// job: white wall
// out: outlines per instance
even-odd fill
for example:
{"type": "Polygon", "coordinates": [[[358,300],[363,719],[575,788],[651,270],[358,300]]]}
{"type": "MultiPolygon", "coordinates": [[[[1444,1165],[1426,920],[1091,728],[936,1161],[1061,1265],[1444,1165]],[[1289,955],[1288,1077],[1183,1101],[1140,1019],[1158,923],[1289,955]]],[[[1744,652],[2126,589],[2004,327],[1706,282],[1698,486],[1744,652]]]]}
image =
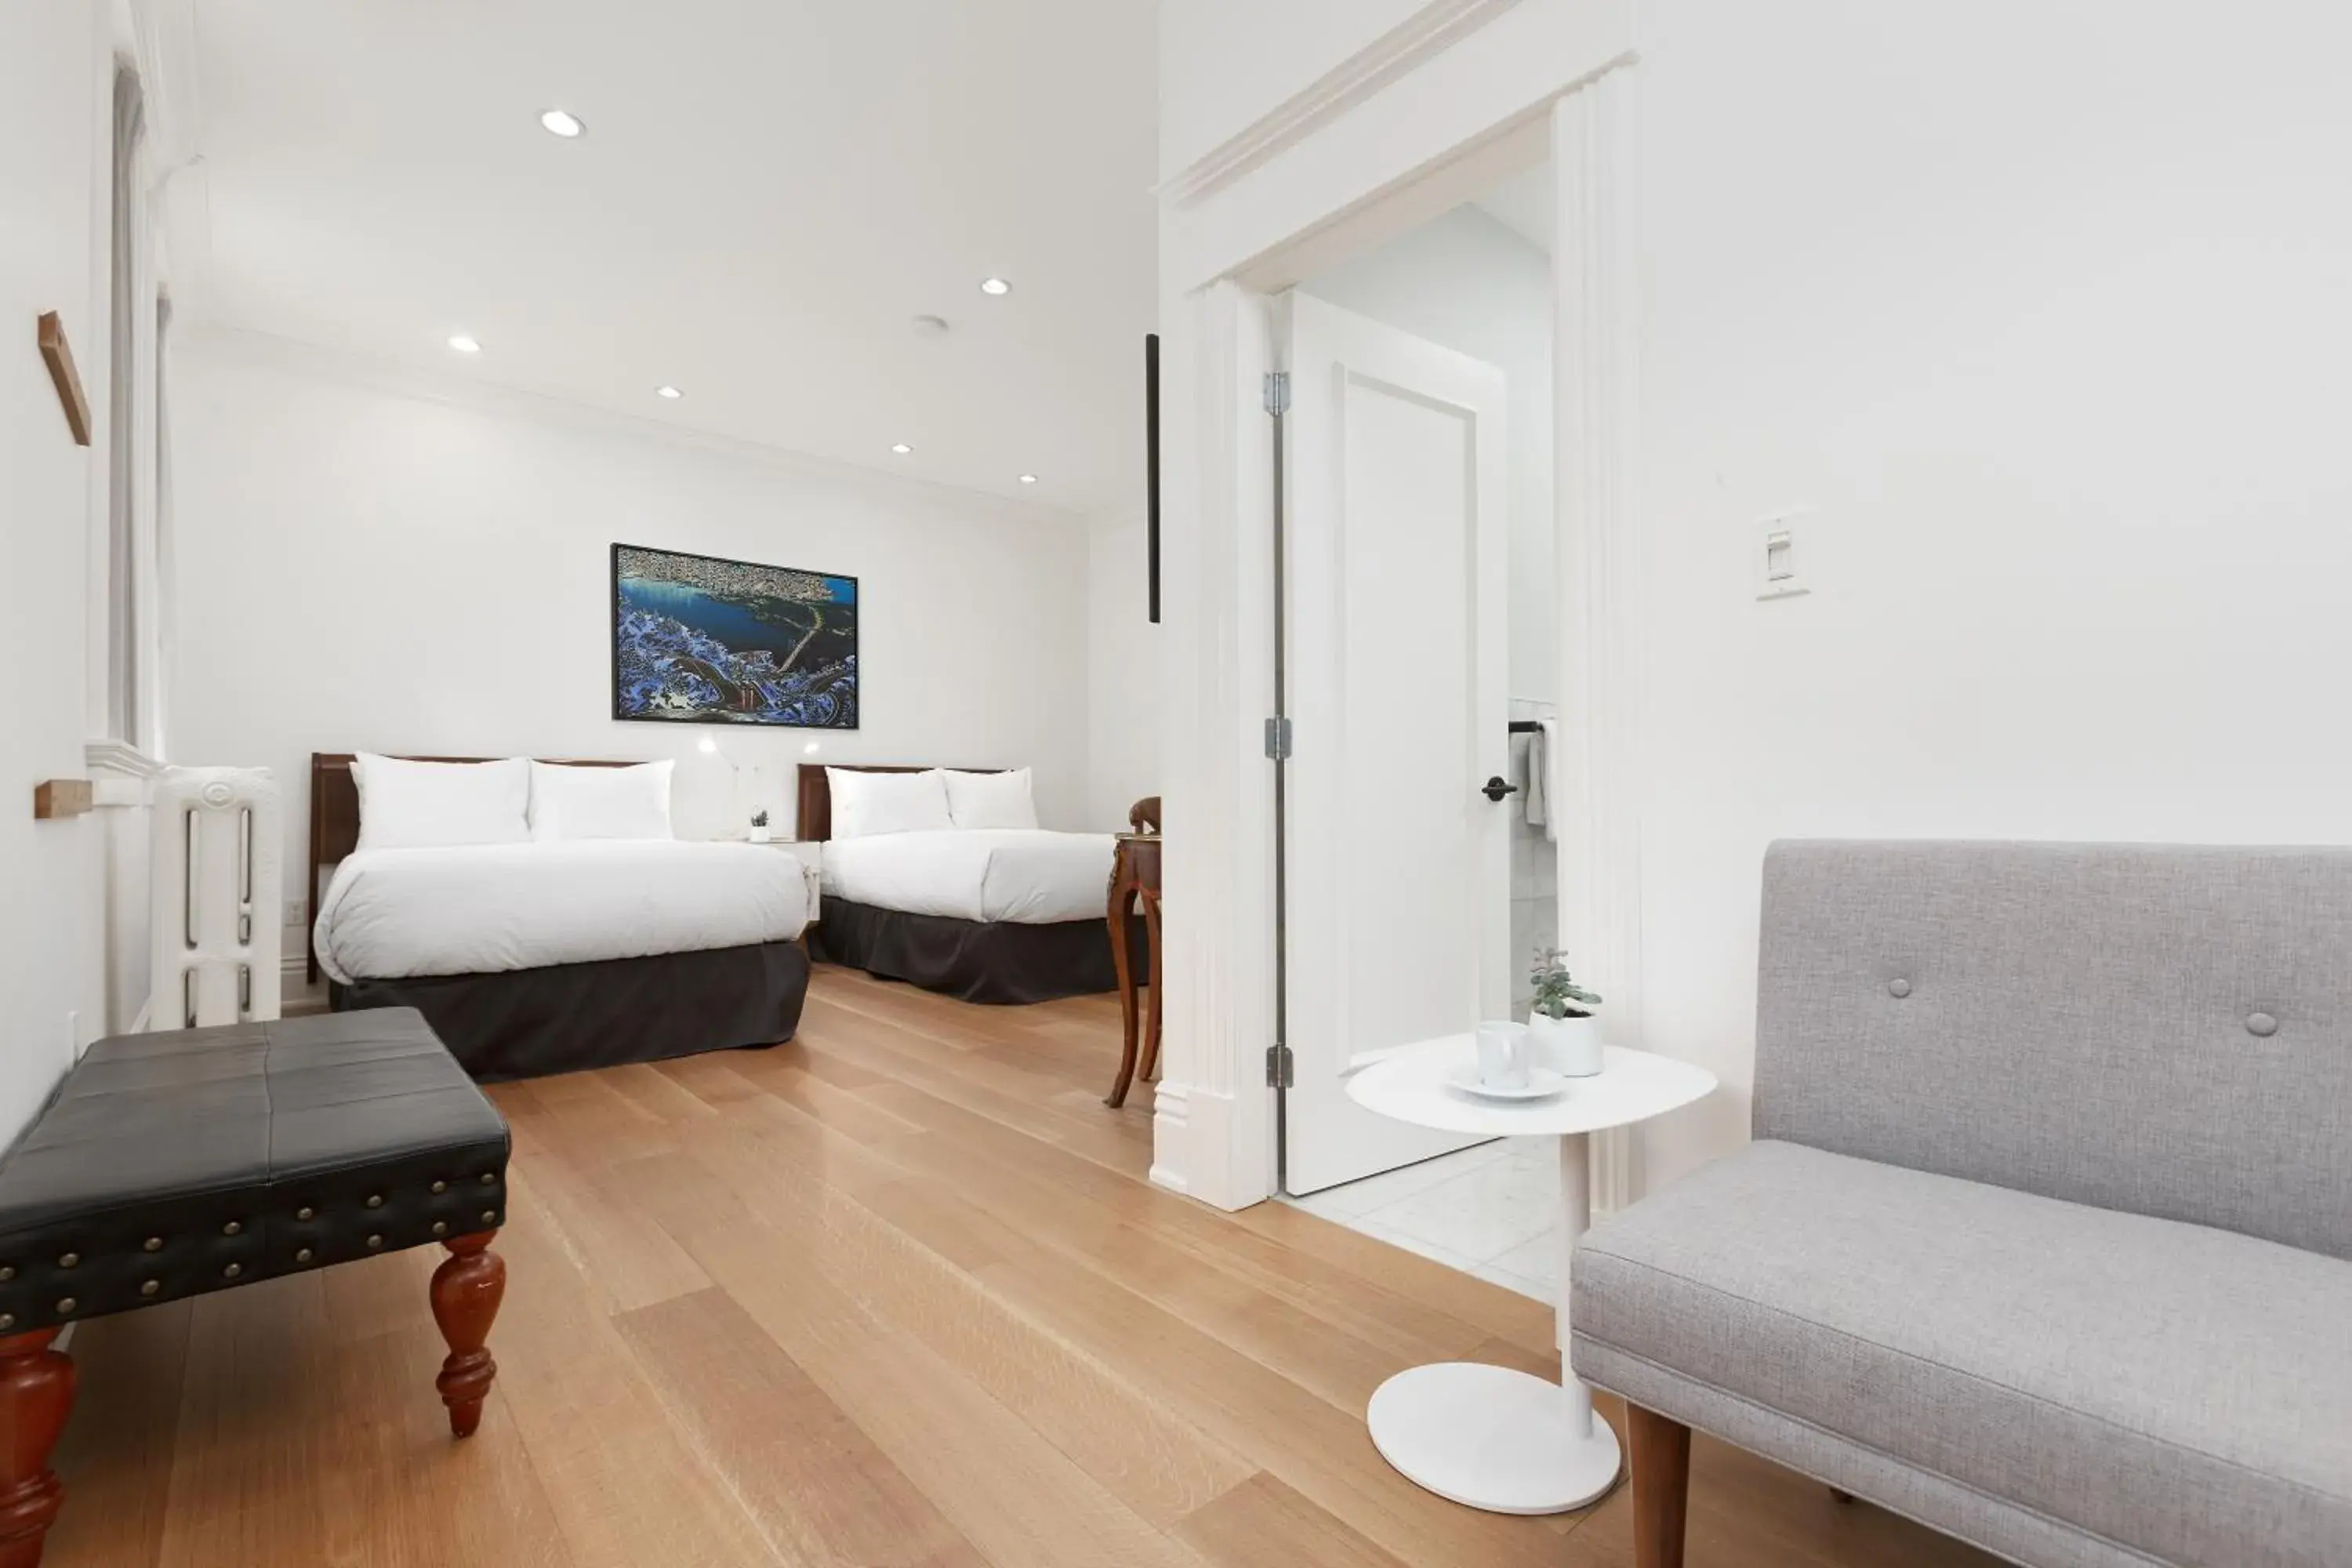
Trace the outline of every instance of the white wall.
{"type": "Polygon", "coordinates": [[[33,340],[34,320],[47,310],[61,311],[90,404],[105,407],[103,207],[95,205],[105,169],[110,49],[98,6],[79,0],[24,0],[0,7],[0,315],[8,344],[0,364],[0,525],[5,525],[9,604],[0,621],[0,666],[10,672],[9,712],[0,729],[0,1146],[16,1137],[73,1058],[72,1013],[83,1041],[102,1029],[104,828],[95,816],[36,823],[30,806],[35,784],[47,778],[81,778],[90,647],[89,574],[93,515],[103,518],[103,446],[75,447],[33,340]]]}
{"type": "MultiPolygon", "coordinates": [[[[1637,13],[1638,325],[1641,682],[1643,1043],[1717,1068],[1726,1092],[1644,1132],[1650,1181],[1669,1177],[1745,1136],[1752,1070],[1759,864],[1769,838],[1802,833],[2352,842],[2352,743],[2335,719],[2339,672],[2352,668],[2352,486],[2339,457],[2352,392],[2352,207],[2336,198],[2352,119],[2336,64],[2352,51],[2352,13],[2284,0],[2231,7],[2111,5],[2003,0],[1949,14],[1817,0],[1762,8],[1730,0],[1652,0],[1637,13]],[[1753,599],[1753,521],[1790,506],[1815,509],[1798,534],[1813,595],[1771,605],[1753,599]]],[[[1196,257],[1232,266],[1419,168],[1523,101],[1537,66],[1557,89],[1620,50],[1612,34],[1579,58],[1519,47],[1538,30],[1569,35],[1581,3],[1527,0],[1209,204],[1163,207],[1163,278],[1190,284],[1196,257]]],[[[1222,112],[1223,90],[1163,50],[1162,101],[1170,116],[1222,112]]],[[[1327,37],[1342,44],[1355,27],[1327,5],[1327,37]]],[[[1222,455],[1173,451],[1213,479],[1222,455]]]]}
{"type": "Polygon", "coordinates": [[[1088,763],[1086,826],[1105,830],[1124,829],[1130,806],[1143,796],[1163,793],[1160,769],[1160,637],[1149,616],[1147,525],[1139,507],[1091,518],[1087,532],[1087,609],[1088,763]]]}
{"type": "Polygon", "coordinates": [[[1381,247],[1302,284],[1301,290],[1499,367],[1507,375],[1509,531],[1509,695],[1516,699],[1554,702],[1558,686],[1549,265],[1548,257],[1510,228],[1475,207],[1462,207],[1414,228],[1381,247]]]}
{"type": "Polygon", "coordinates": [[[1643,948],[1653,1044],[1718,1066],[1731,1091],[1651,1142],[1665,1173],[1741,1134],[1751,1058],[1759,858],[1775,835],[1887,835],[2346,842],[2352,839],[2352,738],[2334,718],[2352,655],[2352,483],[2341,458],[2352,390],[2352,207],[2338,199],[2352,117],[2336,63],[2352,52],[2352,13],[2279,0],[2237,7],[2143,6],[2002,2],[1953,13],[1811,2],[1760,9],[1724,0],[1654,4],[1641,68],[1645,190],[1644,512],[1652,530],[1643,948]],[[1819,509],[1799,533],[1813,595],[1775,605],[1753,601],[1748,541],[1751,519],[1790,504],[1819,509]],[[2213,68],[2251,45],[2258,67],[2213,68]]]}
{"type": "Polygon", "coordinates": [[[1045,826],[1082,826],[1087,795],[1087,537],[1077,518],[715,444],[655,437],[613,420],[517,398],[442,399],[432,384],[373,383],[358,364],[242,337],[216,337],[181,359],[173,418],[179,573],[174,742],[179,761],[271,765],[289,789],[289,867],[304,865],[309,753],[357,749],[480,755],[681,758],[683,830],[742,830],[709,814],[724,780],[693,748],[709,733],[742,765],[758,764],[782,824],[790,824],[791,773],[814,739],[824,760],[1034,766],[1045,826]],[[853,574],[860,578],[862,729],[833,731],[613,722],[610,714],[609,551],[614,541],[853,574]]]}

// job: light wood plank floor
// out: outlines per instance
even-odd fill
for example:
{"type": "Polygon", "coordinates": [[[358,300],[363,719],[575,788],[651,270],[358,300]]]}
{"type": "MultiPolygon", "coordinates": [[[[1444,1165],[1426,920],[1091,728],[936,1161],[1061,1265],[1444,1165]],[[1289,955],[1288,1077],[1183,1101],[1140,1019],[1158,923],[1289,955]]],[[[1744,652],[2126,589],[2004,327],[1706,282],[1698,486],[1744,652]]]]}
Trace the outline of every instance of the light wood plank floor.
{"type": "MultiPolygon", "coordinates": [[[[1632,1555],[1624,1491],[1582,1515],[1506,1520],[1439,1501],[1390,1472],[1368,1442],[1360,1412],[1381,1378],[1421,1361],[1474,1357],[1539,1371],[1549,1363],[1549,1312],[1538,1304],[1279,1205],[1229,1217],[1149,1187],[1149,1094],[1116,1113],[1099,1104],[1116,1054],[1116,1008],[1101,998],[1020,1009],[980,1009],[830,968],[819,973],[797,1043],[498,1088],[518,1141],[504,1253],[510,1288],[491,1342],[501,1370],[478,1436],[453,1443],[431,1383],[441,1353],[425,1294],[437,1252],[415,1251],[85,1324],[75,1345],[83,1394],[56,1464],[69,1490],[49,1568],[728,1568],[739,1564],[1036,1568],[1628,1564],[1632,1555]]],[[[1979,1564],[1990,1561],[1705,1438],[1694,1456],[1693,1564],[1979,1564]]]]}

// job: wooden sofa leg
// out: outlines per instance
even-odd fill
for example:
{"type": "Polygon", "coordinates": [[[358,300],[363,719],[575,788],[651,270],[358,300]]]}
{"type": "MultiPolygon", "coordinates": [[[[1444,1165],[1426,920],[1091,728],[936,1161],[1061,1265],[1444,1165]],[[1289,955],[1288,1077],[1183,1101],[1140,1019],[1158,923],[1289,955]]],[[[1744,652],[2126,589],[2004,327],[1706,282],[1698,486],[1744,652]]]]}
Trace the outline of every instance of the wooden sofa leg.
{"type": "Polygon", "coordinates": [[[1636,1568],[1683,1568],[1688,1482],[1690,1432],[1688,1426],[1630,1404],[1626,1406],[1629,1426],[1636,1568]]]}
{"type": "Polygon", "coordinates": [[[496,1230],[449,1239],[443,1244],[451,1255],[436,1269],[430,1286],[432,1313],[450,1351],[436,1384],[448,1412],[453,1434],[460,1438],[472,1435],[478,1427],[484,1400],[496,1374],[496,1363],[485,1345],[503,1296],[506,1276],[504,1260],[488,1249],[496,1230]]]}
{"type": "Polygon", "coordinates": [[[50,1348],[60,1330],[47,1329],[0,1339],[0,1568],[38,1568],[46,1535],[59,1512],[64,1489],[47,1461],[70,1414],[77,1375],[69,1357],[50,1348]]]}

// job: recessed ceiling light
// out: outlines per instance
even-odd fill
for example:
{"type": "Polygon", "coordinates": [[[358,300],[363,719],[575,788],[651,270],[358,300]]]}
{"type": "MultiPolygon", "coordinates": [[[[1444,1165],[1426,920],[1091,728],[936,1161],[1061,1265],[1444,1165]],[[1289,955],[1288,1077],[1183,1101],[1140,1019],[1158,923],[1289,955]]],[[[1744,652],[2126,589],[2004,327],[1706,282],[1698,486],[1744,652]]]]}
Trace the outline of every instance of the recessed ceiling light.
{"type": "Polygon", "coordinates": [[[666,399],[677,399],[682,396],[681,391],[675,386],[664,384],[656,388],[656,395],[666,399]]]}
{"type": "Polygon", "coordinates": [[[571,113],[560,109],[551,109],[542,113],[541,122],[547,131],[559,137],[568,139],[579,137],[584,130],[584,123],[571,113]]]}
{"type": "Polygon", "coordinates": [[[470,354],[480,353],[481,345],[478,340],[469,335],[457,334],[447,338],[448,348],[462,353],[470,354]]]}
{"type": "Polygon", "coordinates": [[[1003,296],[1009,293],[1011,286],[1006,280],[996,277],[988,277],[980,283],[981,291],[992,296],[1003,296]]]}
{"type": "Polygon", "coordinates": [[[899,442],[892,445],[890,449],[894,454],[904,455],[910,453],[913,449],[909,444],[899,442]]]}
{"type": "Polygon", "coordinates": [[[1038,476],[1033,473],[1024,473],[1018,476],[1020,482],[1025,485],[1038,483],[1038,476]]]}

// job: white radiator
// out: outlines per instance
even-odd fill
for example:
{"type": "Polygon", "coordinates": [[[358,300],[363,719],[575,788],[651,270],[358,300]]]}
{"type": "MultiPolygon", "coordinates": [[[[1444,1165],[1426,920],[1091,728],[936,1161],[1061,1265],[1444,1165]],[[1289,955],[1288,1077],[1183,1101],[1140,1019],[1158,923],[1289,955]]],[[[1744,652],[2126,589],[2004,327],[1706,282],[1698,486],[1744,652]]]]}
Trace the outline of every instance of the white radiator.
{"type": "Polygon", "coordinates": [[[276,783],[268,769],[167,768],[152,782],[152,945],[151,1027],[159,1030],[277,1018],[280,1012],[281,803],[276,783]]]}

